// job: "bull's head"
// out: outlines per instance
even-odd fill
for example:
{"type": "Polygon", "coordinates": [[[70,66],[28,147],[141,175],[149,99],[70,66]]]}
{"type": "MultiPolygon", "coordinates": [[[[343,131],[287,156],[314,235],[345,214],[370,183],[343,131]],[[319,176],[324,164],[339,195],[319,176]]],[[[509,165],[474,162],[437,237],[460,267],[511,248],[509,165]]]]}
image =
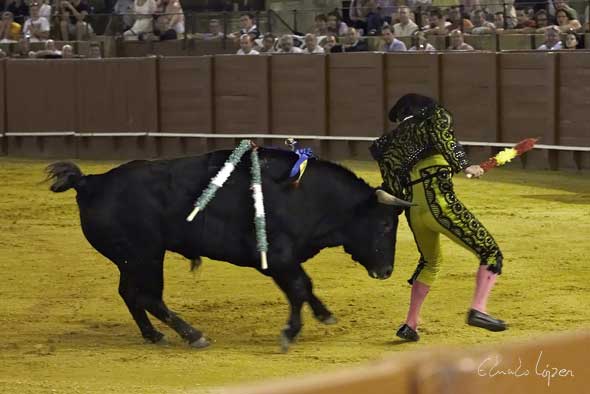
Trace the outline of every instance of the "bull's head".
{"type": "Polygon", "coordinates": [[[370,276],[377,279],[387,279],[393,272],[399,214],[412,204],[395,197],[382,190],[376,190],[375,195],[355,210],[355,216],[352,222],[348,225],[344,245],[345,251],[366,268],[370,276]]]}

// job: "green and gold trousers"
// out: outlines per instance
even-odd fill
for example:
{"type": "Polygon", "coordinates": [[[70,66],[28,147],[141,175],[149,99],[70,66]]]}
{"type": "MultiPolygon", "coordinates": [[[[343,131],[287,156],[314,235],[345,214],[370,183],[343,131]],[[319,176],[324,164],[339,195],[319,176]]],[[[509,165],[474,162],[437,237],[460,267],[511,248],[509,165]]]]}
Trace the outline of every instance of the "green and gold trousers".
{"type": "Polygon", "coordinates": [[[442,258],[440,244],[440,234],[444,235],[476,255],[479,259],[481,265],[487,265],[490,271],[500,274],[502,266],[502,254],[494,239],[486,229],[468,209],[459,200],[454,193],[451,168],[441,154],[435,154],[422,160],[415,165],[410,174],[412,187],[412,203],[417,204],[406,210],[406,216],[417,246],[421,256],[417,268],[409,282],[411,285],[415,279],[431,287],[439,271],[442,258]]]}

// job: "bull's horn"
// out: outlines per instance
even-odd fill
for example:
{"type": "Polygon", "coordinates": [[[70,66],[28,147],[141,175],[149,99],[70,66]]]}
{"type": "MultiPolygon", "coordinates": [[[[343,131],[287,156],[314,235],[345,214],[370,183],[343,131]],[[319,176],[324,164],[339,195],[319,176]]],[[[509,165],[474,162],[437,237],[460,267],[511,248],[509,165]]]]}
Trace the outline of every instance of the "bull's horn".
{"type": "Polygon", "coordinates": [[[396,197],[392,195],[381,189],[377,189],[375,193],[377,197],[378,202],[383,204],[403,207],[405,208],[410,207],[416,205],[396,197]]]}

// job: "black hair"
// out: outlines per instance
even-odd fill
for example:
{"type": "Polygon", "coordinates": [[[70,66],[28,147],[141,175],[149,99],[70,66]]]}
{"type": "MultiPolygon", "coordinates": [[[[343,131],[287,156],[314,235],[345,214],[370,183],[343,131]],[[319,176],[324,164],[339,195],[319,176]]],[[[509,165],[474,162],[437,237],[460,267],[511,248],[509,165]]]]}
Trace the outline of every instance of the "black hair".
{"type": "Polygon", "coordinates": [[[401,122],[405,117],[416,115],[421,110],[428,108],[432,108],[437,106],[438,102],[434,99],[430,97],[418,94],[410,93],[401,97],[389,111],[389,120],[392,122],[401,122]]]}

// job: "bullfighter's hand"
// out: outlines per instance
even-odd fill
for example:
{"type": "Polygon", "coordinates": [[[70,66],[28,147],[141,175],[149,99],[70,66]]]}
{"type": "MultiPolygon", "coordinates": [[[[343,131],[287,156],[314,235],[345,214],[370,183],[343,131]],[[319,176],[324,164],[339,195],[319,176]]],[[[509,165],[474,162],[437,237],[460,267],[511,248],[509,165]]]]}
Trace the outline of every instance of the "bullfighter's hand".
{"type": "Polygon", "coordinates": [[[468,178],[473,178],[471,177],[477,178],[481,177],[484,173],[484,171],[481,166],[477,165],[472,165],[468,167],[464,169],[464,171],[468,178]]]}

